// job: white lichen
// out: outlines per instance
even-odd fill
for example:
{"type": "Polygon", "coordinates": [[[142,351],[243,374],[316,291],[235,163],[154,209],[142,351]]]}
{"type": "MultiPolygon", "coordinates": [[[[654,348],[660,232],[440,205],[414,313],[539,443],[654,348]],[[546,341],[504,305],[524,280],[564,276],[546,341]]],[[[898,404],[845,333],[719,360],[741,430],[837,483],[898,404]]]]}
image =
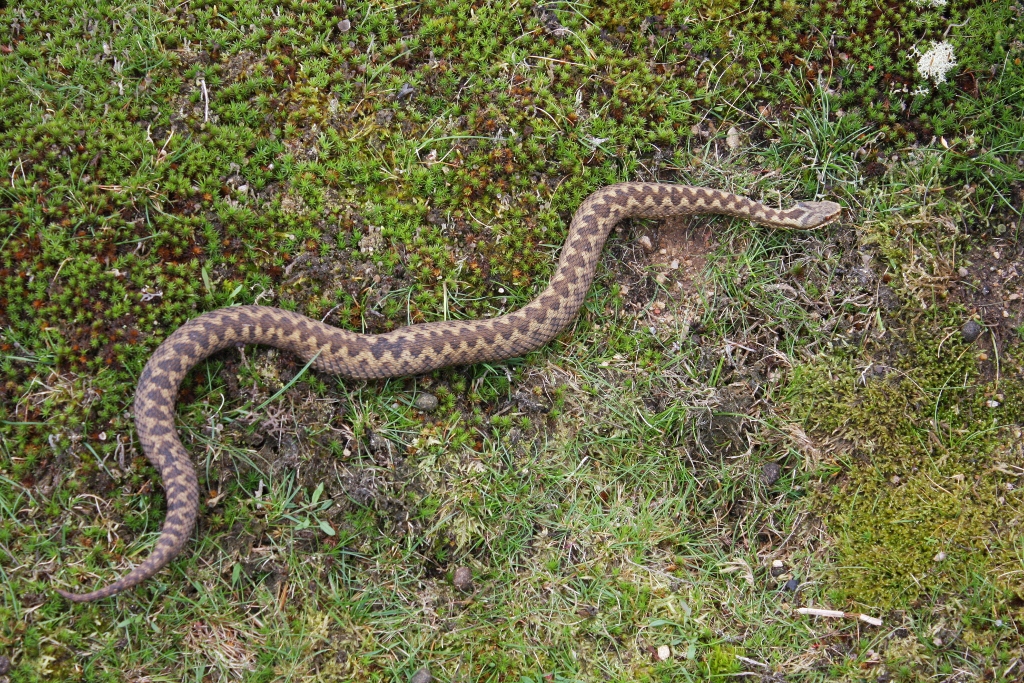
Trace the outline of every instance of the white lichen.
{"type": "Polygon", "coordinates": [[[924,78],[929,79],[937,84],[946,82],[946,74],[958,64],[954,54],[953,47],[949,42],[933,42],[931,49],[920,55],[917,67],[918,73],[924,78]]]}

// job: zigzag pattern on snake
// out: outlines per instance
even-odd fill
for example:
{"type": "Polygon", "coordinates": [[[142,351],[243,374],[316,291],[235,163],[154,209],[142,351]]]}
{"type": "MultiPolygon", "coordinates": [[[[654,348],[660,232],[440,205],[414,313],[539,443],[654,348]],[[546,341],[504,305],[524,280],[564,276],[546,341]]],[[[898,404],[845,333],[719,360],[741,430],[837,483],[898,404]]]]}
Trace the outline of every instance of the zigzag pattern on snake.
{"type": "Polygon", "coordinates": [[[576,211],[556,270],[546,289],[525,307],[497,318],[467,321],[446,321],[413,325],[378,335],[357,334],[316,321],[299,314],[271,307],[239,306],[211,311],[193,319],[171,334],[154,352],[138,380],[134,408],[138,436],[146,456],[159,471],[167,498],[167,514],[161,533],[150,555],[128,574],[98,590],[80,595],[57,589],[58,594],[76,603],[112,596],[153,576],[182,550],[194,526],[200,499],[196,472],[178,436],[174,422],[176,397],[182,380],[197,363],[220,350],[239,344],[263,344],[292,352],[321,371],[354,379],[372,379],[425,373],[443,367],[501,360],[523,355],[555,338],[575,317],[594,278],[599,256],[611,228],[627,217],[660,218],[699,213],[715,213],[747,218],[765,225],[806,229],[820,226],[838,218],[841,207],[833,202],[806,202],[781,212],[739,195],[717,190],[659,183],[623,183],[606,187],[590,195],[576,211]]]}

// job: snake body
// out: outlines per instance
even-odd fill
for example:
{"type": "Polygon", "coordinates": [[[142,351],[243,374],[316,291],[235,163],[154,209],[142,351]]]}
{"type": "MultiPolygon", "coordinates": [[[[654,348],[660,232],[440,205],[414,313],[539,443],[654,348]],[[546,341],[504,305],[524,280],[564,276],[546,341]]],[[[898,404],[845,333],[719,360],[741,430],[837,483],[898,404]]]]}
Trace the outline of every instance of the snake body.
{"type": "Polygon", "coordinates": [[[446,366],[495,361],[524,355],[556,337],[575,317],[592,282],[604,242],[615,224],[628,217],[660,218],[699,213],[714,213],[746,218],[766,225],[806,229],[820,226],[837,218],[841,207],[833,202],[806,202],[782,212],[729,192],[678,185],[653,183],[625,183],[607,186],[587,197],[574,216],[557,268],[545,290],[526,306],[514,312],[491,319],[434,322],[404,327],[385,334],[367,335],[339,329],[299,314],[272,307],[238,306],[207,312],[181,326],[156,349],[139,378],[134,405],[137,434],[147,458],[159,470],[167,500],[166,519],[152,553],[129,573],[99,590],[78,595],[59,589],[58,594],[76,603],[110,597],[153,576],[182,550],[194,526],[200,501],[196,472],[178,436],[174,425],[176,397],[182,380],[197,363],[220,350],[239,344],[262,344],[288,351],[311,363],[318,370],[354,379],[372,379],[425,373],[446,366]]]}

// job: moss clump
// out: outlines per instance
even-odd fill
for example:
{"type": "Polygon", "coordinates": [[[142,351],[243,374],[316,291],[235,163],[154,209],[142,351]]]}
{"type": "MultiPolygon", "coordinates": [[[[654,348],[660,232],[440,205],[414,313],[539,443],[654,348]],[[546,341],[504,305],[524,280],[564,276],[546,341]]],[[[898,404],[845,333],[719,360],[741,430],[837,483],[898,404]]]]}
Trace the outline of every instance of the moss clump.
{"type": "Polygon", "coordinates": [[[710,676],[721,676],[735,674],[743,670],[743,668],[736,656],[743,656],[744,652],[743,648],[737,646],[725,644],[721,644],[713,647],[708,656],[707,665],[710,676]]]}
{"type": "Polygon", "coordinates": [[[793,407],[807,428],[826,438],[840,438],[846,443],[853,462],[820,491],[818,499],[837,544],[837,599],[883,606],[896,606],[937,591],[959,593],[970,591],[980,582],[1004,591],[1019,586],[1019,541],[1023,510],[1014,475],[1024,463],[1019,444],[1020,430],[1016,425],[1024,414],[1024,385],[1018,376],[983,379],[971,348],[951,339],[947,329],[910,324],[903,349],[885,349],[892,359],[887,362],[830,361],[800,368],[792,385],[793,407]]]}

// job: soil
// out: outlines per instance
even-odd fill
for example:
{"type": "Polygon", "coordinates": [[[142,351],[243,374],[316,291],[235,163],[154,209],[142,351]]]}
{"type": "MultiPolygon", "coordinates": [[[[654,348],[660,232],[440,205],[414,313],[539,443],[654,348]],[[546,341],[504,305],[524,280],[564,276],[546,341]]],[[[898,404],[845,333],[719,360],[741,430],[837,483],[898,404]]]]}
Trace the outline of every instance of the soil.
{"type": "Polygon", "coordinates": [[[997,357],[1003,354],[1010,343],[1019,338],[1024,319],[1024,244],[1007,239],[996,238],[975,247],[955,264],[956,279],[951,286],[951,295],[967,309],[964,323],[974,319],[986,329],[974,343],[978,350],[983,377],[995,377],[997,357]]]}

